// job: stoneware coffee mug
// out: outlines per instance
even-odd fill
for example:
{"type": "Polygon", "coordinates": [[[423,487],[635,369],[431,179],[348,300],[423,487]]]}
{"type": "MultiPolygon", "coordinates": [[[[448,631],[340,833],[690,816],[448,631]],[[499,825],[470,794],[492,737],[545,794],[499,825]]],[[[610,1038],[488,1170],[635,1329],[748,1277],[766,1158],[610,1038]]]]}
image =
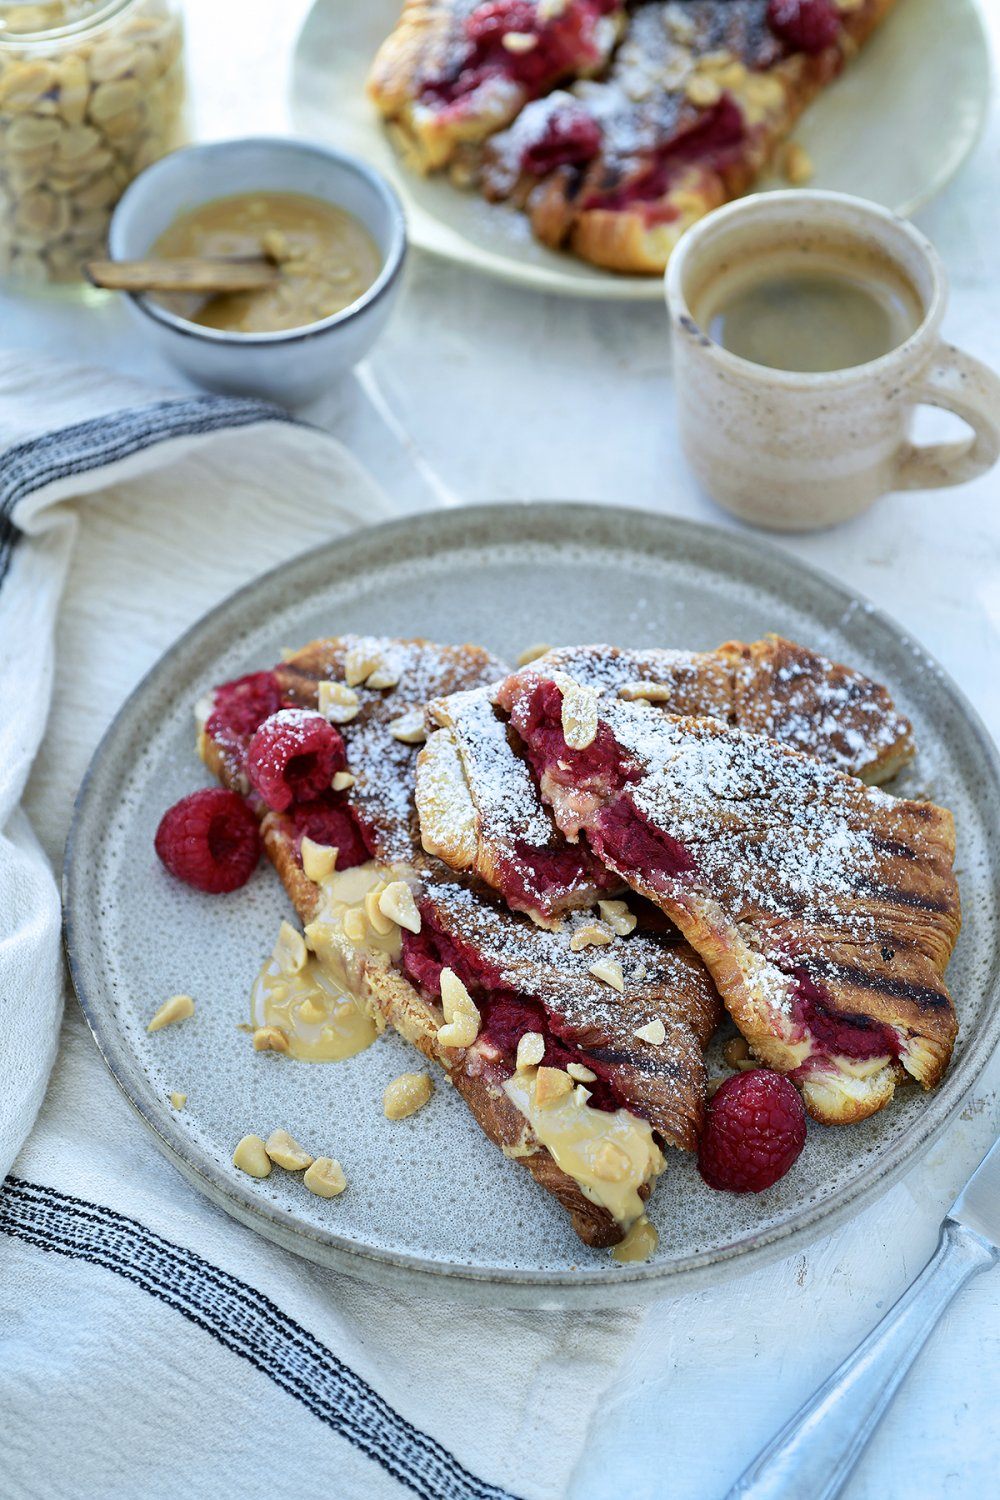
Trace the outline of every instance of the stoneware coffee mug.
{"type": "Polygon", "coordinates": [[[801,531],[828,526],[859,514],[886,492],[957,485],[989,471],[1000,455],[1000,378],[979,361],[940,340],[947,295],[946,275],[934,247],[912,224],[867,201],[829,191],[795,190],[759,194],[720,208],[689,230],[673,253],[666,274],[666,295],[674,336],[674,375],[679,426],[684,452],[702,487],[720,504],[746,521],[774,530],[801,531]],[[913,325],[898,344],[869,362],[818,373],[803,373],[751,362],[716,343],[697,322],[693,308],[705,303],[706,288],[755,256],[807,268],[813,255],[819,265],[834,248],[863,266],[882,265],[905,282],[915,310],[913,325]],[[972,431],[963,440],[918,446],[907,437],[911,415],[921,403],[943,408],[963,418],[972,431]]]}

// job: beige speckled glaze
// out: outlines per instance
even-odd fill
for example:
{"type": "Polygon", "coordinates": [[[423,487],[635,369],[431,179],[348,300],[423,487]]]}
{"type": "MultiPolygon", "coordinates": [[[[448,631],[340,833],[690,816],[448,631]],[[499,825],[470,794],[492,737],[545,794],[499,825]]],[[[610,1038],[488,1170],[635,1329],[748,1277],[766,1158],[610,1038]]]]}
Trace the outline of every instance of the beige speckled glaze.
{"type": "Polygon", "coordinates": [[[888,491],[949,486],[970,480],[991,468],[1000,454],[1000,378],[977,360],[940,340],[947,295],[946,273],[932,244],[909,223],[877,205],[844,194],[796,190],[742,200],[717,210],[689,232],[673,255],[666,274],[666,297],[675,334],[675,383],[680,431],[685,453],[701,485],[720,504],[747,521],[773,530],[802,531],[828,526],[857,515],[888,491]],[[691,315],[692,293],[729,260],[779,243],[807,255],[836,241],[890,259],[918,292],[924,319],[909,338],[876,361],[828,373],[808,374],[771,369],[740,358],[710,340],[691,315]],[[920,403],[945,408],[965,420],[973,431],[955,443],[916,446],[907,437],[911,413],[920,403]]]}

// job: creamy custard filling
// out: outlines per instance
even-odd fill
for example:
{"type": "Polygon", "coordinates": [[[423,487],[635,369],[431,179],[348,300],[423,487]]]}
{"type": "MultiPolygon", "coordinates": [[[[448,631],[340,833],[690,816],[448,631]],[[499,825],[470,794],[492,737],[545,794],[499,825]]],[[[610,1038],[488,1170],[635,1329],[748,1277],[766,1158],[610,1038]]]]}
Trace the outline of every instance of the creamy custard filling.
{"type": "Polygon", "coordinates": [[[641,1216],[630,1228],[623,1239],[612,1251],[612,1258],[621,1263],[633,1263],[647,1260],[655,1253],[659,1243],[658,1232],[648,1218],[641,1216]]]}
{"type": "Polygon", "coordinates": [[[378,894],[391,882],[401,880],[418,884],[411,866],[370,861],[343,871],[333,870],[316,883],[321,894],[316,914],[304,930],[304,942],[291,928],[291,941],[285,934],[286,924],[271,956],[264,964],[251,991],[251,1020],[254,1028],[274,1027],[286,1038],[288,1055],[303,1061],[324,1062],[348,1059],[369,1046],[384,1027],[384,1021],[370,1003],[365,968],[370,963],[398,961],[401,949],[401,928],[378,909],[378,894]]]}
{"type": "Polygon", "coordinates": [[[549,1151],[559,1168],[572,1178],[586,1197],[606,1210],[626,1231],[644,1216],[644,1204],[638,1189],[665,1169],[665,1160],[654,1139],[649,1123],[621,1108],[612,1113],[590,1107],[586,1101],[586,1090],[576,1089],[556,1101],[540,1106],[536,1101],[537,1069],[528,1069],[515,1074],[502,1085],[509,1099],[527,1120],[539,1142],[549,1151]]]}
{"type": "Polygon", "coordinates": [[[289,973],[273,955],[263,966],[251,990],[251,1020],[254,1028],[275,1027],[286,1037],[288,1056],[308,1062],[342,1061],[355,1055],[370,1045],[377,1035],[376,1025],[359,1003],[328,975],[314,957],[310,955],[301,973],[289,973]]]}

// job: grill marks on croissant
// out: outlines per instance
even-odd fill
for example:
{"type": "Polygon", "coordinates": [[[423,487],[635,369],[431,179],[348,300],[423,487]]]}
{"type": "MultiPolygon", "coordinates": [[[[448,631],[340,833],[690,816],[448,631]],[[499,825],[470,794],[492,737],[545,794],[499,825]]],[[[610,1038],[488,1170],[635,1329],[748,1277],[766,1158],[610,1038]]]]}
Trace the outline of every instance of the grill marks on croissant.
{"type": "MultiPolygon", "coordinates": [[[[567,836],[577,837],[581,827],[600,856],[637,891],[659,903],[709,965],[727,1005],[755,1049],[785,1071],[837,1064],[835,1051],[813,1045],[802,1060],[790,1050],[809,1035],[794,977],[800,971],[821,983],[820,1011],[830,1017],[892,1030],[903,1065],[927,1086],[939,1081],[958,1028],[942,976],[961,923],[953,870],[954,832],[950,815],[932,805],[892,799],[778,744],[708,719],[671,716],[607,696],[600,699],[598,749],[638,763],[643,770],[624,795],[615,783],[559,748],[559,686],[545,675],[545,658],[499,687],[496,699],[536,757],[542,792],[567,836]],[[666,840],[667,855],[657,864],[655,837],[666,840]],[[668,858],[671,841],[684,857],[668,858]]],[[[832,1118],[827,1097],[816,1107],[832,1118]]]]}

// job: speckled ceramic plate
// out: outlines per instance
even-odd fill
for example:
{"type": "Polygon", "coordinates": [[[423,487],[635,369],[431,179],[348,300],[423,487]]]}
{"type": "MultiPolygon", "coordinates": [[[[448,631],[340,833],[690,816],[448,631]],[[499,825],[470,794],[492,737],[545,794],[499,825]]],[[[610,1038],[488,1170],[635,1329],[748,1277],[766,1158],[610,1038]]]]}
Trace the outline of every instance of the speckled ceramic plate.
{"type": "Polygon", "coordinates": [[[363,531],[277,569],[232,597],[177,642],[126,703],[99,748],[78,799],[65,876],[67,946],[78,994],[107,1063],[169,1158],[213,1201],[274,1240],[324,1264],[386,1282],[403,1280],[456,1296],[548,1305],[623,1300],[714,1277],[786,1252],[856,1210],[922,1156],[975,1079],[1000,1034],[1000,932],[994,898],[1000,883],[1000,779],[996,754],[978,719],[937,665],[890,621],[831,582],[758,541],[662,516],[606,508],[544,504],[440,512],[363,531]],[[414,1053],[392,1034],[346,1064],[307,1064],[253,1051],[237,1024],[247,1019],[249,986],[289,905],[273,872],[263,867],[245,890],[224,898],[205,897],[168,878],[153,855],[153,833],[163,809],[207,779],[194,754],[192,706],[212,684],[275,661],[281,648],[347,630],[479,641],[510,660],[526,643],[595,640],[701,648],[778,629],[884,680],[914,723],[921,754],[900,789],[939,800],[956,812],[965,924],[949,975],[963,1027],[952,1068],[935,1096],[904,1088],[889,1109],[863,1125],[837,1130],[810,1125],[808,1147],[789,1176],[765,1196],[740,1198],[707,1190],[689,1159],[674,1151],[650,1203],[661,1246],[650,1264],[623,1267],[579,1244],[557,1204],[487,1142],[455,1092],[440,1087],[429,1106],[406,1122],[386,1122],[379,1105],[384,1084],[413,1063],[414,1053]],[[237,1138],[279,1126],[345,1166],[350,1189],[334,1201],[312,1197],[297,1177],[277,1170],[263,1183],[235,1171],[229,1158],[237,1138]],[[179,990],[198,998],[194,1020],[148,1037],[144,1025],[161,999],[179,990]],[[171,1110],[167,1095],[186,1092],[184,1111],[171,1110]]]}
{"type": "MultiPolygon", "coordinates": [[[[940,191],[959,168],[977,140],[990,100],[989,48],[975,0],[898,0],[898,5],[844,76],[809,107],[794,133],[815,162],[814,187],[857,194],[908,216],[940,191]]],[[[615,275],[546,249],[533,239],[523,214],[456,189],[443,177],[424,179],[402,168],[365,93],[365,81],[374,53],[399,16],[402,0],[316,0],[298,40],[290,83],[289,105],[297,130],[356,153],[385,173],[404,200],[411,242],[430,253],[508,281],[554,293],[607,299],[660,300],[661,278],[615,275]]],[[[762,188],[788,185],[774,177],[763,181],[762,188]]]]}

